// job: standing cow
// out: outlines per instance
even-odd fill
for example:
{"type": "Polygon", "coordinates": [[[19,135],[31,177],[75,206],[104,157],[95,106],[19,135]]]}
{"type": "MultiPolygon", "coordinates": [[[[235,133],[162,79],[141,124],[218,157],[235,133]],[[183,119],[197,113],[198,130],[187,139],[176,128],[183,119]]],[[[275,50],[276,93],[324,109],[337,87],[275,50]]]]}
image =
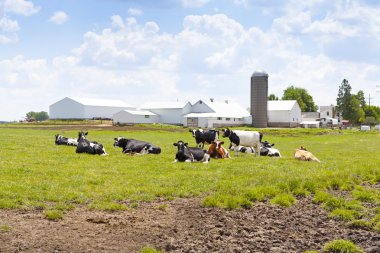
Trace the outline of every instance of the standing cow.
{"type": "Polygon", "coordinates": [[[81,131],[81,132],[78,133],[78,145],[76,151],[76,153],[86,153],[90,154],[107,155],[104,148],[102,144],[95,142],[90,142],[90,141],[86,139],[86,134],[87,136],[88,132],[85,133],[81,131]]]}
{"type": "Polygon", "coordinates": [[[256,131],[231,130],[227,128],[222,131],[223,133],[223,137],[227,137],[231,140],[231,144],[234,148],[236,156],[237,154],[238,156],[238,146],[242,146],[251,147],[253,148],[255,152],[255,157],[256,155],[260,156],[260,152],[261,142],[263,135],[263,134],[256,131]]]}
{"type": "Polygon", "coordinates": [[[211,130],[195,129],[191,130],[190,128],[189,132],[192,132],[193,136],[195,139],[197,146],[198,147],[203,149],[204,148],[204,144],[205,142],[209,144],[211,144],[212,141],[217,141],[219,138],[219,131],[217,130],[211,130]]]}
{"type": "Polygon", "coordinates": [[[208,163],[210,159],[210,155],[208,154],[206,150],[199,148],[187,147],[188,143],[184,143],[184,142],[180,140],[180,141],[172,144],[177,147],[177,151],[174,162],[193,162],[200,161],[198,162],[208,163]]]}

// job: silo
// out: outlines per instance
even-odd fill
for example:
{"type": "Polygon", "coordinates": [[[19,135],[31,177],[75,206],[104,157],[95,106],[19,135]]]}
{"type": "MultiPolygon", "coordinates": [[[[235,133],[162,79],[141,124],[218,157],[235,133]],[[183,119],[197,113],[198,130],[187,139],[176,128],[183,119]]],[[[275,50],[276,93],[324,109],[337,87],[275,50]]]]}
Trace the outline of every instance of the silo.
{"type": "Polygon", "coordinates": [[[260,128],[266,128],[268,119],[267,111],[268,91],[268,74],[263,71],[255,71],[251,77],[251,104],[252,126],[260,128]]]}

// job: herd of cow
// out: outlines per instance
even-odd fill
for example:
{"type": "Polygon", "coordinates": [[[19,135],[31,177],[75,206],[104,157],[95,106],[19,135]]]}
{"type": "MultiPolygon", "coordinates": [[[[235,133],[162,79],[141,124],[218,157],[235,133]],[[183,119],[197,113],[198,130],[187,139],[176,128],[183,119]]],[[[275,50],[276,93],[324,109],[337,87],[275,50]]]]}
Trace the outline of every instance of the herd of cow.
{"type": "MultiPolygon", "coordinates": [[[[196,143],[196,147],[188,147],[188,143],[186,143],[181,140],[173,144],[177,149],[174,162],[195,162],[197,161],[206,163],[210,161],[210,158],[216,159],[231,158],[228,150],[223,146],[224,142],[219,140],[219,130],[212,130],[195,129],[190,131],[195,139],[196,143]],[[209,144],[209,148],[205,151],[204,147],[205,143],[209,144]]],[[[278,149],[273,148],[274,144],[271,144],[267,141],[262,141],[263,134],[259,132],[255,131],[231,130],[227,128],[222,130],[222,137],[229,138],[230,142],[229,150],[235,151],[235,155],[238,155],[238,152],[250,153],[259,156],[282,157],[278,149]]],[[[103,145],[94,141],[90,141],[86,138],[88,133],[82,131],[78,133],[78,138],[68,138],[58,134],[55,135],[55,145],[67,145],[76,146],[76,153],[83,153],[103,155],[107,155],[103,145]]],[[[123,153],[134,155],[135,154],[161,154],[161,148],[148,142],[134,139],[130,139],[119,137],[114,139],[114,147],[121,147],[123,153]]],[[[301,148],[295,150],[294,158],[306,161],[319,161],[316,157],[301,146],[301,148]]]]}

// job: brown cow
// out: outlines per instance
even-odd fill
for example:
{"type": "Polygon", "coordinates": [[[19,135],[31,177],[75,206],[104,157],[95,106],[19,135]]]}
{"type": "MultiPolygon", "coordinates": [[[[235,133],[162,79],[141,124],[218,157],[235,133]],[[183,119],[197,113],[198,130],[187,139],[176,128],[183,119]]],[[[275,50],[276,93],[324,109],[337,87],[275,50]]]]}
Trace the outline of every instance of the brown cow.
{"type": "Polygon", "coordinates": [[[305,147],[301,146],[300,148],[295,150],[294,157],[297,159],[304,161],[313,161],[320,162],[320,160],[314,156],[311,152],[307,151],[305,147]]]}
{"type": "Polygon", "coordinates": [[[212,141],[209,147],[208,152],[211,155],[209,156],[216,159],[218,158],[222,158],[222,159],[226,158],[230,158],[229,151],[228,153],[227,149],[222,146],[224,143],[224,141],[212,141]]]}

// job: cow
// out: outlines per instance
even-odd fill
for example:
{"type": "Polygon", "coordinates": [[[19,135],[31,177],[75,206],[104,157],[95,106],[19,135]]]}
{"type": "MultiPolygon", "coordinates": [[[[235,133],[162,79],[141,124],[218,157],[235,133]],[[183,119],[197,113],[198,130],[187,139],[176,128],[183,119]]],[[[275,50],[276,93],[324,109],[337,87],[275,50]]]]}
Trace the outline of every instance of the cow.
{"type": "Polygon", "coordinates": [[[305,147],[301,146],[300,148],[295,150],[294,155],[295,158],[299,160],[306,161],[315,161],[319,163],[320,161],[319,159],[314,156],[311,152],[307,151],[307,149],[305,147]]]}
{"type": "Polygon", "coordinates": [[[177,153],[176,153],[174,162],[193,162],[200,161],[198,162],[208,163],[210,159],[210,155],[207,152],[207,151],[200,148],[192,147],[188,147],[188,143],[186,143],[181,140],[172,144],[178,148],[177,153]]]}
{"type": "Polygon", "coordinates": [[[220,158],[224,159],[225,158],[230,158],[229,152],[228,152],[226,148],[221,145],[224,144],[224,141],[212,141],[207,152],[210,156],[212,158],[216,158],[214,159],[220,158]]]}
{"type": "Polygon", "coordinates": [[[204,148],[204,144],[205,142],[209,144],[211,144],[212,141],[217,141],[219,138],[219,131],[217,130],[210,130],[196,129],[192,129],[194,130],[189,129],[189,132],[192,132],[193,136],[195,139],[197,146],[198,147],[203,149],[204,148]]]}
{"type": "Polygon", "coordinates": [[[129,139],[121,137],[117,137],[119,138],[114,138],[115,142],[114,143],[114,147],[121,147],[122,149],[122,153],[127,153],[132,155],[137,154],[160,154],[161,152],[161,148],[153,145],[151,143],[143,141],[133,139],[129,139]]]}
{"type": "Polygon", "coordinates": [[[242,146],[251,147],[254,149],[256,155],[260,156],[260,150],[261,142],[263,135],[263,134],[256,131],[251,131],[235,130],[233,131],[228,128],[222,130],[223,133],[223,137],[227,137],[231,140],[231,144],[234,148],[236,156],[237,154],[238,156],[238,146],[242,146]]]}
{"type": "Polygon", "coordinates": [[[260,155],[264,156],[275,157],[281,157],[281,155],[278,149],[274,148],[273,149],[274,144],[270,144],[269,142],[265,141],[261,143],[260,151],[260,155]]]}
{"type": "Polygon", "coordinates": [[[87,136],[88,132],[85,133],[82,131],[78,133],[78,145],[76,149],[76,153],[86,153],[90,154],[107,155],[107,154],[102,144],[95,142],[90,142],[90,141],[86,139],[86,134],[87,136]]]}
{"type": "Polygon", "coordinates": [[[78,144],[78,143],[77,139],[73,138],[68,138],[63,136],[59,134],[56,134],[55,137],[55,144],[58,145],[62,145],[77,146],[78,144]]]}

